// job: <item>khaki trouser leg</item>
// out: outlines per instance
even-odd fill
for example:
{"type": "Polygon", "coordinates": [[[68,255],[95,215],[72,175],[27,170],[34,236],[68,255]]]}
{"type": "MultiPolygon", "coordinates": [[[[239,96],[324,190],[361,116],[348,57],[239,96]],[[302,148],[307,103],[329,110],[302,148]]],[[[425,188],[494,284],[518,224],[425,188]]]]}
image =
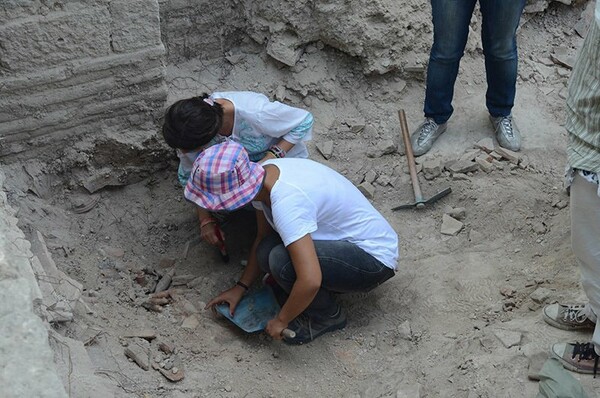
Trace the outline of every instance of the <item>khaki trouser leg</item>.
{"type": "MultiPolygon", "coordinates": [[[[598,185],[588,182],[577,173],[571,187],[571,197],[570,201],[571,213],[572,248],[579,264],[583,288],[589,301],[589,305],[594,314],[600,314],[600,198],[598,194],[598,185]]],[[[598,353],[600,351],[600,322],[597,322],[592,340],[598,353]]]]}

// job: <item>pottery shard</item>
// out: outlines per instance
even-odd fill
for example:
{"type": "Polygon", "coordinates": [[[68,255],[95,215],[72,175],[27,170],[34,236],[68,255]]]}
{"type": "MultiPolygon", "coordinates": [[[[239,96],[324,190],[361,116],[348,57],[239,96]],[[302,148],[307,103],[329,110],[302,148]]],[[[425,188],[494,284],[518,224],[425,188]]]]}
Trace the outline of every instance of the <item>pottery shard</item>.
{"type": "Polygon", "coordinates": [[[464,225],[463,223],[446,214],[443,215],[441,230],[441,233],[445,235],[455,236],[461,231],[464,225]]]}
{"type": "Polygon", "coordinates": [[[134,362],[144,370],[149,370],[149,359],[148,352],[139,347],[135,345],[131,345],[130,347],[125,348],[124,352],[127,357],[132,359],[134,362]]]}

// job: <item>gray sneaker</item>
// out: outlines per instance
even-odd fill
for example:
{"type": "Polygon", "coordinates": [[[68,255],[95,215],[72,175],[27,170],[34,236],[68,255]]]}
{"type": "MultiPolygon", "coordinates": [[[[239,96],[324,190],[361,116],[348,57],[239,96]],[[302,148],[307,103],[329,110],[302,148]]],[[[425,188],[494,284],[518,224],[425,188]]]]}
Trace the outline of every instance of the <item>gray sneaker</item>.
{"type": "Polygon", "coordinates": [[[329,316],[311,317],[304,313],[289,323],[288,328],[296,333],[294,338],[284,338],[284,342],[293,345],[304,344],[314,340],[321,335],[325,333],[344,328],[347,321],[345,313],[339,305],[338,306],[334,314],[329,316]]]}
{"type": "Polygon", "coordinates": [[[521,135],[511,115],[502,117],[492,117],[490,114],[490,120],[493,126],[498,143],[502,147],[514,151],[519,151],[521,146],[521,135]]]}
{"type": "Polygon", "coordinates": [[[435,141],[442,133],[446,131],[447,123],[444,123],[439,125],[431,118],[426,118],[422,124],[415,130],[411,137],[411,143],[414,156],[420,156],[428,152],[432,147],[435,141]]]}
{"type": "Polygon", "coordinates": [[[560,329],[567,330],[594,330],[595,326],[595,322],[588,317],[586,307],[584,304],[563,304],[555,303],[544,307],[543,312],[543,319],[549,324],[560,329]]]}

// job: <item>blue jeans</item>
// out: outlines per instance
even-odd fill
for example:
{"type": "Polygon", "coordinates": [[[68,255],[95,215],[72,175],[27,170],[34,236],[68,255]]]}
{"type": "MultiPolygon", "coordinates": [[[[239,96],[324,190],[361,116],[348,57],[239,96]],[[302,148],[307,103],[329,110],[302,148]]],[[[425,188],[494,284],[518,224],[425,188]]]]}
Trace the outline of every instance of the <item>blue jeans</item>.
{"type": "MultiPolygon", "coordinates": [[[[463,55],[469,31],[469,24],[477,0],[431,0],[434,31],[434,40],[430,55],[427,73],[427,84],[424,111],[426,117],[432,117],[437,124],[445,123],[453,113],[452,101],[460,60],[463,55]]],[[[489,113],[494,117],[510,115],[514,102],[516,90],[517,65],[518,61],[516,38],[516,31],[526,0],[479,0],[482,17],[482,41],[484,53],[487,82],[486,103],[489,113]]]]}
{"type": "MultiPolygon", "coordinates": [[[[322,274],[321,288],[305,312],[310,316],[329,315],[337,311],[337,305],[331,293],[368,292],[393,276],[395,272],[354,244],[346,241],[314,241],[314,243],[322,274]]],[[[257,249],[257,260],[262,271],[270,273],[282,289],[289,294],[296,279],[296,274],[289,255],[278,234],[273,233],[261,241],[257,249]]]]}

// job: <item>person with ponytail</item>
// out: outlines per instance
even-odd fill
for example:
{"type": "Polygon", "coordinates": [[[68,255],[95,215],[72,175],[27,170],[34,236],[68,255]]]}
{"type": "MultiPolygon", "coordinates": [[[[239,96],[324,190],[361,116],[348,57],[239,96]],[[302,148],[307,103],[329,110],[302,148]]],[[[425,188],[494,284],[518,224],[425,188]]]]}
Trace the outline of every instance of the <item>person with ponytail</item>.
{"type": "MultiPolygon", "coordinates": [[[[264,94],[245,91],[216,92],[209,95],[205,93],[200,96],[179,100],[172,104],[166,111],[162,132],[164,139],[169,146],[175,149],[180,160],[178,175],[179,182],[183,187],[187,185],[194,161],[203,150],[213,145],[229,140],[237,141],[245,148],[252,162],[261,162],[271,159],[287,157],[308,158],[308,152],[305,142],[312,138],[313,117],[310,112],[275,101],[270,101],[264,94]]],[[[198,207],[198,214],[202,239],[211,245],[223,246],[222,232],[218,226],[217,220],[207,211],[198,207]]]]}

